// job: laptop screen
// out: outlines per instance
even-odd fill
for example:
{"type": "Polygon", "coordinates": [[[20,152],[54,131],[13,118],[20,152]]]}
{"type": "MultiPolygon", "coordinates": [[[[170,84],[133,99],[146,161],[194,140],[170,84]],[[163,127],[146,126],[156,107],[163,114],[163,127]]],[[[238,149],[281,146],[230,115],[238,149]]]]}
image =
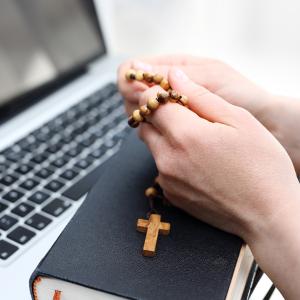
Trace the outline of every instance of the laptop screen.
{"type": "Polygon", "coordinates": [[[51,82],[59,80],[64,75],[68,74],[84,65],[89,61],[105,53],[105,48],[92,0],[0,0],[0,108],[22,95],[35,90],[51,82]]]}

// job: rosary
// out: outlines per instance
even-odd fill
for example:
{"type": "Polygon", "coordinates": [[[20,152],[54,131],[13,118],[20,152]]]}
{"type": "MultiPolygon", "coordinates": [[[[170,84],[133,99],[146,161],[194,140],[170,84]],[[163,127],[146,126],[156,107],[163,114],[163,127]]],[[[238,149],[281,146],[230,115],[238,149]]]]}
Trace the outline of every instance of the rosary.
{"type": "MultiPolygon", "coordinates": [[[[128,119],[128,123],[130,127],[134,128],[138,127],[141,122],[147,122],[146,118],[152,113],[159,108],[160,105],[169,102],[177,103],[184,106],[188,105],[188,99],[185,95],[181,95],[176,91],[171,88],[169,82],[159,74],[153,74],[148,72],[138,71],[131,69],[126,72],[126,80],[131,81],[136,80],[145,82],[149,85],[158,84],[164,89],[164,92],[159,92],[155,98],[148,99],[147,103],[138,109],[134,110],[132,114],[128,119]]],[[[143,248],[143,255],[149,257],[153,257],[155,253],[158,236],[159,234],[168,235],[171,227],[170,223],[161,222],[161,215],[155,210],[155,203],[161,199],[165,205],[169,202],[163,197],[163,192],[156,178],[153,185],[145,190],[145,195],[149,200],[149,205],[150,209],[147,215],[148,220],[142,219],[138,219],[137,224],[137,230],[140,232],[146,233],[146,236],[143,248]]]]}

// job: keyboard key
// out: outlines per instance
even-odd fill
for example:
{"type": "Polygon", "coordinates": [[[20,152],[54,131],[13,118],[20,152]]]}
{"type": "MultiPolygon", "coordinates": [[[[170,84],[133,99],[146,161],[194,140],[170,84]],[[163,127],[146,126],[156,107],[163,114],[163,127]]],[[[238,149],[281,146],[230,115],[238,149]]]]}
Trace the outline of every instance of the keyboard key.
{"type": "Polygon", "coordinates": [[[77,157],[81,152],[84,148],[81,146],[79,145],[75,147],[66,152],[66,154],[72,157],[77,157]]]}
{"type": "Polygon", "coordinates": [[[37,141],[33,135],[29,135],[29,136],[25,138],[18,142],[18,144],[21,148],[21,149],[30,153],[34,152],[40,147],[41,143],[42,142],[37,141]]]}
{"type": "Polygon", "coordinates": [[[0,218],[0,229],[5,230],[5,231],[9,229],[14,225],[16,224],[18,220],[17,219],[7,215],[4,215],[4,216],[0,218]]]}
{"type": "Polygon", "coordinates": [[[100,146],[102,147],[95,150],[92,152],[90,152],[92,153],[88,156],[93,158],[96,159],[97,159],[104,155],[106,150],[106,148],[103,144],[103,146],[100,146]]]}
{"type": "Polygon", "coordinates": [[[21,192],[14,189],[13,189],[3,196],[3,200],[4,199],[10,202],[15,202],[21,198],[21,197],[25,194],[21,192]]]}
{"type": "Polygon", "coordinates": [[[71,169],[69,169],[65,171],[59,176],[66,180],[71,180],[76,177],[79,173],[71,169]]]}
{"type": "Polygon", "coordinates": [[[19,173],[24,175],[25,174],[26,174],[33,169],[33,167],[28,165],[22,164],[24,165],[20,165],[17,169],[14,170],[17,171],[19,173]]]}
{"type": "Polygon", "coordinates": [[[47,168],[42,168],[44,169],[39,170],[35,175],[41,178],[45,179],[52,175],[54,172],[51,170],[47,168]]]}
{"type": "Polygon", "coordinates": [[[35,214],[29,218],[25,223],[26,224],[36,229],[41,230],[43,229],[52,222],[52,220],[40,214],[35,214]]]}
{"type": "Polygon", "coordinates": [[[8,206],[5,204],[0,202],[0,213],[2,213],[8,206]]]}
{"type": "Polygon", "coordinates": [[[30,213],[34,208],[33,206],[26,203],[20,203],[19,205],[14,208],[11,212],[21,217],[23,217],[30,213]]]}
{"type": "Polygon", "coordinates": [[[2,174],[6,172],[7,172],[7,171],[9,168],[9,164],[6,162],[0,162],[0,174],[2,174]]]}
{"type": "Polygon", "coordinates": [[[60,168],[69,162],[68,161],[66,158],[62,157],[61,157],[59,158],[58,158],[50,164],[53,165],[55,167],[60,168]]]}
{"type": "Polygon", "coordinates": [[[47,189],[51,191],[55,192],[62,188],[64,185],[64,184],[57,180],[52,180],[52,181],[48,183],[45,187],[47,189]]]}
{"type": "Polygon", "coordinates": [[[67,144],[71,143],[74,139],[75,135],[76,135],[74,131],[74,134],[70,135],[72,134],[64,134],[63,132],[61,140],[66,144],[67,144]]]}
{"type": "Polygon", "coordinates": [[[13,162],[17,162],[22,160],[26,154],[25,152],[21,151],[18,152],[12,151],[10,152],[5,155],[6,159],[7,159],[13,162]]]}
{"type": "Polygon", "coordinates": [[[47,200],[50,196],[50,195],[46,193],[41,191],[38,191],[36,192],[28,198],[31,201],[37,204],[40,204],[47,200]]]}
{"type": "Polygon", "coordinates": [[[19,226],[10,233],[7,237],[12,240],[22,245],[26,243],[30,240],[35,236],[35,233],[30,230],[27,229],[21,226],[19,226]]]}
{"type": "Polygon", "coordinates": [[[88,137],[87,137],[80,142],[84,147],[88,147],[90,146],[95,142],[96,138],[95,136],[90,136],[88,137]]]}
{"type": "Polygon", "coordinates": [[[42,210],[47,213],[53,216],[57,217],[60,215],[71,206],[71,205],[60,199],[54,199],[54,200],[44,207],[42,210]]]}
{"type": "Polygon", "coordinates": [[[31,190],[36,187],[39,183],[39,182],[35,180],[30,178],[30,179],[25,180],[24,182],[20,184],[20,188],[21,187],[27,190],[31,190]]]}
{"type": "Polygon", "coordinates": [[[18,250],[18,247],[15,246],[6,241],[2,240],[0,240],[0,259],[5,260],[7,259],[18,250]]]}
{"type": "Polygon", "coordinates": [[[13,175],[8,174],[6,175],[0,179],[0,183],[1,183],[6,186],[10,186],[11,185],[15,182],[16,182],[18,178],[17,177],[13,175]]]}
{"type": "Polygon", "coordinates": [[[87,158],[88,159],[82,159],[75,164],[75,166],[79,168],[84,169],[88,168],[92,163],[93,161],[87,158]]]}
{"type": "Polygon", "coordinates": [[[61,149],[63,145],[62,143],[57,143],[53,144],[47,147],[46,150],[47,151],[52,154],[55,153],[56,153],[61,150],[61,149]]]}
{"type": "MultiPolygon", "coordinates": [[[[50,132],[46,133],[42,131],[43,128],[38,130],[33,133],[34,137],[39,141],[43,143],[43,142],[47,142],[51,137],[51,136],[50,132]]],[[[47,128],[46,126],[45,128],[47,128]]]]}
{"type": "Polygon", "coordinates": [[[38,164],[42,163],[49,158],[47,157],[49,156],[42,154],[38,154],[34,156],[31,160],[33,163],[37,163],[38,164]]]}

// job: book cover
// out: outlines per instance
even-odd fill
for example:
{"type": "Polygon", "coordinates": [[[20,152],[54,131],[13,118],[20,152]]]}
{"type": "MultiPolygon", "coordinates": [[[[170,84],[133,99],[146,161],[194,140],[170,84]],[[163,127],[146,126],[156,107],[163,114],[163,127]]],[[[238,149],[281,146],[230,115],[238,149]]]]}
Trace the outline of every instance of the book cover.
{"type": "MultiPolygon", "coordinates": [[[[149,203],[143,191],[152,184],[157,172],[154,161],[146,147],[133,133],[114,157],[106,163],[104,171],[82,205],[33,274],[30,281],[33,299],[44,300],[42,289],[38,289],[43,279],[53,279],[82,287],[82,294],[86,288],[94,293],[99,291],[99,298],[90,299],[102,299],[103,293],[134,299],[225,299],[235,294],[233,285],[237,285],[240,269],[243,264],[241,253],[245,253],[242,240],[235,236],[212,227],[196,219],[174,207],[160,206],[159,210],[163,221],[172,224],[169,236],[159,235],[157,245],[156,255],[152,258],[141,255],[146,234],[136,231],[137,218],[145,218],[149,208],[149,203]]],[[[60,291],[64,299],[76,299],[67,296],[70,291],[60,291]]],[[[248,275],[246,269],[243,279],[242,285],[246,283],[248,275]]],[[[56,284],[47,287],[54,293],[56,284]]],[[[86,299],[80,293],[76,292],[78,299],[86,299]]],[[[248,272],[252,263],[248,261],[248,272]]]]}

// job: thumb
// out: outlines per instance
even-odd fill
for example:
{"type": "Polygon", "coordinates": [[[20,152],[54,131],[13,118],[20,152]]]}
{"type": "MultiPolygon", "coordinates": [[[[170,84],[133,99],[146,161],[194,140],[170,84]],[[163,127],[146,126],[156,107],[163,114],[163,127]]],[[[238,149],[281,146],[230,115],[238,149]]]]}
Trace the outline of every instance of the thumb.
{"type": "Polygon", "coordinates": [[[189,100],[188,105],[191,110],[200,116],[212,122],[217,122],[227,124],[231,123],[233,106],[220,97],[212,93],[208,90],[202,86],[197,84],[193,81],[180,69],[176,67],[174,67],[169,70],[168,77],[169,82],[172,88],[182,94],[186,95],[189,100]]]}

